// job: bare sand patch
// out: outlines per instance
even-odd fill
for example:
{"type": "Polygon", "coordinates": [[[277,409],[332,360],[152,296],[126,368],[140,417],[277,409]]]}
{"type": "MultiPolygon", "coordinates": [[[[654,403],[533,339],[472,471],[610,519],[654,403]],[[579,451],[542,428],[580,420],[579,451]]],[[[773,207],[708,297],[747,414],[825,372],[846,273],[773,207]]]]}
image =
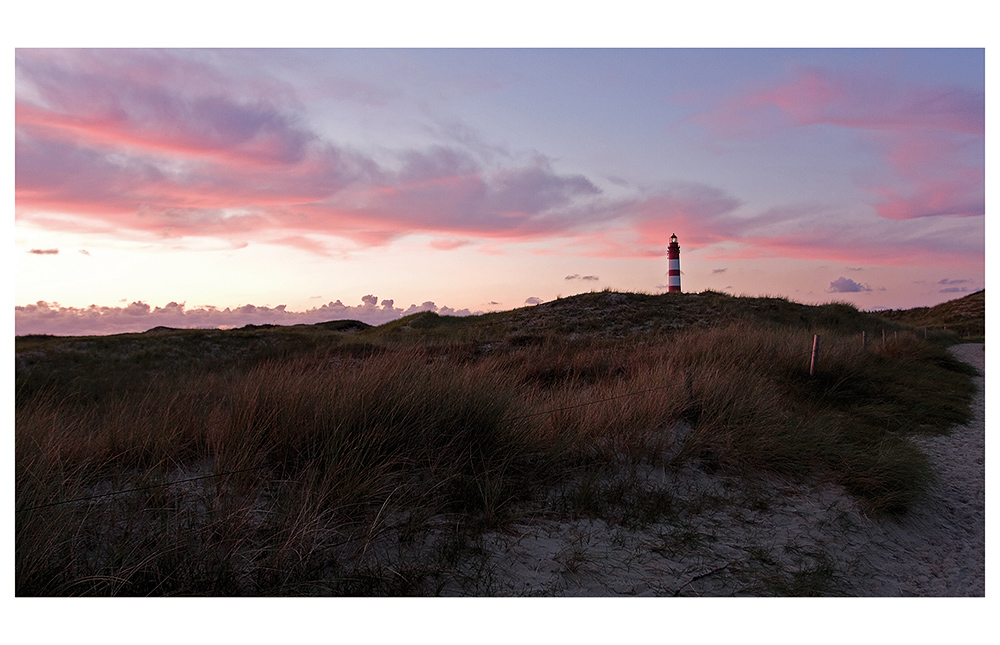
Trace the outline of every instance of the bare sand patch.
{"type": "Polygon", "coordinates": [[[972,423],[956,428],[948,435],[913,439],[931,458],[938,478],[929,493],[901,520],[870,518],[839,485],[802,485],[774,478],[752,482],[706,473],[692,465],[678,470],[650,467],[629,473],[630,478],[650,491],[670,491],[678,510],[670,519],[634,528],[597,519],[561,521],[530,513],[505,531],[483,534],[474,553],[436,583],[433,592],[445,595],[636,596],[843,595],[854,596],[985,596],[985,361],[983,344],[955,346],[955,355],[980,370],[972,423]]]}

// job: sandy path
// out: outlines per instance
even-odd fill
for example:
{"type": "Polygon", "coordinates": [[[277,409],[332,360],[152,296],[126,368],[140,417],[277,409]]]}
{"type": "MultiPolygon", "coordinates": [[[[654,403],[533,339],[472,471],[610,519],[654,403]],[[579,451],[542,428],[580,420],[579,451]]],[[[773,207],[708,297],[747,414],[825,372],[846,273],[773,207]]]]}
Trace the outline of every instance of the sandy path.
{"type": "MultiPolygon", "coordinates": [[[[984,596],[986,592],[986,413],[985,376],[975,378],[978,389],[973,405],[973,419],[970,425],[955,427],[949,436],[919,437],[913,440],[930,456],[939,479],[923,501],[900,522],[870,523],[862,541],[851,546],[872,565],[865,578],[854,581],[861,595],[890,596],[984,596]]],[[[956,346],[953,353],[986,375],[985,345],[969,344],[956,346]]]]}
{"type": "MultiPolygon", "coordinates": [[[[866,595],[985,596],[985,389],[983,376],[975,379],[978,389],[973,405],[974,418],[970,425],[955,428],[949,436],[921,437],[913,440],[924,449],[934,464],[939,479],[923,503],[914,508],[904,521],[873,526],[869,533],[872,558],[875,568],[868,583],[859,586],[866,595]]],[[[954,347],[953,354],[975,367],[985,376],[985,345],[967,344],[954,347]]]]}
{"type": "MultiPolygon", "coordinates": [[[[677,473],[651,468],[632,475],[650,490],[670,490],[685,510],[669,521],[633,530],[596,520],[561,522],[540,518],[513,526],[508,532],[483,535],[478,556],[462,563],[435,591],[448,595],[702,595],[706,596],[836,594],[859,596],[985,596],[985,406],[984,377],[979,377],[972,424],[955,428],[949,436],[916,438],[936,467],[938,479],[928,496],[901,521],[874,520],[865,516],[853,499],[837,486],[808,487],[774,480],[748,486],[744,481],[708,475],[692,467],[677,473]]],[[[984,345],[971,344],[954,347],[957,356],[985,373],[984,345]]]]}

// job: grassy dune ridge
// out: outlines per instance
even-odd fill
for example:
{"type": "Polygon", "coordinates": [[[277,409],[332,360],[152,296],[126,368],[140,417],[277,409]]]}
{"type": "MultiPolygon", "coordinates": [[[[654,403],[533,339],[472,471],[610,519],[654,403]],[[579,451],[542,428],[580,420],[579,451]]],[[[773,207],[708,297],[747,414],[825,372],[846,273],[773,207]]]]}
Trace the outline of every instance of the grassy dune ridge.
{"type": "Polygon", "coordinates": [[[883,318],[905,323],[920,328],[924,327],[932,329],[950,330],[964,337],[982,340],[985,336],[985,290],[981,290],[961,298],[948,301],[932,307],[921,307],[905,310],[889,310],[878,313],[883,318]]]}
{"type": "Polygon", "coordinates": [[[600,514],[608,521],[655,521],[675,511],[664,499],[635,499],[626,491],[583,491],[586,476],[644,462],[673,467],[686,463],[750,477],[760,473],[841,484],[875,514],[904,514],[933,478],[927,458],[906,439],[915,432],[941,433],[969,419],[970,368],[950,357],[944,346],[956,335],[924,331],[840,304],[808,306],[777,298],[735,298],[718,293],[653,295],[597,292],[512,311],[459,319],[421,313],[378,327],[338,324],[229,330],[166,330],[99,338],[16,338],[16,594],[21,595],[153,595],[392,594],[417,592],[489,528],[501,527],[529,505],[567,516],[600,514]],[[434,552],[402,572],[371,564],[371,547],[388,531],[404,542],[438,535],[434,552]],[[818,373],[809,377],[809,356],[814,333],[822,334],[818,373]],[[565,491],[552,506],[551,490],[565,491]]]}

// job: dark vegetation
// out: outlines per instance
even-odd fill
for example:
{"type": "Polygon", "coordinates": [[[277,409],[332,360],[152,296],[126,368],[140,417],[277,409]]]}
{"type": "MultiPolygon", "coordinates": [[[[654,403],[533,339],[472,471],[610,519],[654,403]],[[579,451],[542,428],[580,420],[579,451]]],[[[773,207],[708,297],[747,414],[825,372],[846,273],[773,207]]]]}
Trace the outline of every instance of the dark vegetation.
{"type": "MultiPolygon", "coordinates": [[[[693,463],[709,471],[748,476],[758,473],[841,484],[875,515],[903,515],[934,477],[926,458],[907,438],[914,433],[942,433],[969,420],[973,370],[949,355],[945,347],[960,338],[953,328],[919,325],[926,315],[869,314],[846,304],[806,306],[780,298],[736,298],[718,293],[652,295],[598,291],[523,309],[462,319],[422,312],[376,328],[352,320],[289,327],[251,326],[227,331],[166,329],[104,337],[16,337],[16,594],[21,595],[244,595],[425,593],[428,584],[486,529],[500,527],[527,504],[550,505],[553,513],[596,516],[630,525],[662,521],[675,511],[668,491],[642,492],[609,485],[597,475],[648,462],[670,468],[693,463]],[[381,567],[376,545],[390,532],[400,544],[433,540],[433,558],[402,569],[381,567]],[[822,336],[818,372],[809,376],[810,349],[814,333],[822,336]]],[[[950,306],[963,312],[980,299],[981,292],[950,306]]]]}
{"type": "Polygon", "coordinates": [[[904,323],[917,328],[925,328],[930,330],[949,331],[966,339],[982,341],[985,337],[985,290],[981,290],[964,297],[942,303],[933,307],[923,307],[904,310],[893,310],[883,311],[878,314],[886,319],[904,323]]]}

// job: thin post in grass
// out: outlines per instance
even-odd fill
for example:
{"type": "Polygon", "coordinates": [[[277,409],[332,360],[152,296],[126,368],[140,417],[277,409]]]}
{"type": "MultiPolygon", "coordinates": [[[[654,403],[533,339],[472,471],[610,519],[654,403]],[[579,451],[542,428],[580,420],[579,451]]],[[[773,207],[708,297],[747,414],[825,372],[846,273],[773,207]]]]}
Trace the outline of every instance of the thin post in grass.
{"type": "Polygon", "coordinates": [[[810,366],[810,372],[809,370],[810,377],[814,376],[816,367],[818,347],[819,341],[819,334],[813,336],[814,338],[812,348],[810,366]]]}
{"type": "Polygon", "coordinates": [[[866,331],[862,331],[862,349],[865,350],[866,348],[867,335],[866,331]]]}
{"type": "Polygon", "coordinates": [[[882,329],[882,335],[883,345],[887,344],[886,343],[886,334],[884,329],[882,329]]]}

